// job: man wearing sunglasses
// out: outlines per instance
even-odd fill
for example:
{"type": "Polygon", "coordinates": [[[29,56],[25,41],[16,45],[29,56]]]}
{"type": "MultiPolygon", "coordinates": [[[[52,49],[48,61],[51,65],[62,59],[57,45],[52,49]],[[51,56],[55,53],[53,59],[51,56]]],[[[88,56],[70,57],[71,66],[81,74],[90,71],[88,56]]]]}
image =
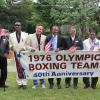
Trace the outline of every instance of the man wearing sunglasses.
{"type": "Polygon", "coordinates": [[[14,54],[16,63],[17,74],[17,78],[18,88],[21,89],[19,88],[26,89],[27,81],[24,74],[23,75],[23,70],[21,66],[19,61],[20,57],[20,52],[24,50],[25,50],[26,45],[25,47],[26,40],[28,36],[28,34],[22,31],[21,32],[22,25],[21,27],[21,22],[20,21],[16,21],[14,24],[14,26],[15,32],[11,33],[10,36],[10,47],[13,52],[14,50],[14,54]]]}

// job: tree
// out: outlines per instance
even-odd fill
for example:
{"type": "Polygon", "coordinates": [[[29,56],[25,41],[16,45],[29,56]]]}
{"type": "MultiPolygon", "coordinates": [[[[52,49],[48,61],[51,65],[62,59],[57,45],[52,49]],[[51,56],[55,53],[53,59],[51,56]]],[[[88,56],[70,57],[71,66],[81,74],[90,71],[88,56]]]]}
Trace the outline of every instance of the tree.
{"type": "Polygon", "coordinates": [[[55,23],[69,24],[73,24],[78,26],[78,28],[79,26],[82,33],[86,33],[87,27],[92,25],[96,26],[94,25],[98,26],[97,20],[95,20],[95,14],[98,8],[97,4],[99,3],[99,0],[69,0],[71,1],[67,0],[57,0],[56,4],[53,6],[51,10],[51,14],[50,14],[52,19],[54,19],[55,23]]]}

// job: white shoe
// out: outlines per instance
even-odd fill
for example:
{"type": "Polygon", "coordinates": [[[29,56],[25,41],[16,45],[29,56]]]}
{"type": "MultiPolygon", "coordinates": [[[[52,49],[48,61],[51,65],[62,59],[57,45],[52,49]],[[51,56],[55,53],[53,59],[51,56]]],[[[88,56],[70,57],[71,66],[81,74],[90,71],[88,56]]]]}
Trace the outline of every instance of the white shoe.
{"type": "Polygon", "coordinates": [[[38,87],[34,85],[32,88],[32,89],[36,89],[38,87]]]}
{"type": "Polygon", "coordinates": [[[45,88],[45,85],[43,84],[42,83],[41,88],[45,88]]]}

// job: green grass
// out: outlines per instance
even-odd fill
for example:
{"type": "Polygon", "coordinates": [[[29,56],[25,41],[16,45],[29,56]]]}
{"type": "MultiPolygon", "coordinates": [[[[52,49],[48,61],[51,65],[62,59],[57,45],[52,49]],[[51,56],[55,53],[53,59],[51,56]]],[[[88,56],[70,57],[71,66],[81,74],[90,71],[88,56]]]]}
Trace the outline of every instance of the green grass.
{"type": "Polygon", "coordinates": [[[76,90],[73,89],[73,86],[72,86],[68,89],[65,88],[64,79],[62,81],[62,89],[58,90],[56,86],[56,81],[55,79],[55,84],[54,89],[51,90],[47,87],[49,87],[47,79],[46,82],[46,87],[45,89],[41,89],[39,86],[36,90],[32,89],[32,80],[29,80],[28,82],[28,86],[26,90],[21,90],[17,89],[16,77],[15,73],[10,73],[9,72],[8,77],[6,84],[9,85],[9,89],[8,87],[4,93],[3,89],[0,89],[0,100],[100,100],[100,83],[98,82],[97,88],[98,89],[94,90],[90,88],[87,90],[83,89],[83,84],[81,78],[79,81],[79,88],[76,90]]]}

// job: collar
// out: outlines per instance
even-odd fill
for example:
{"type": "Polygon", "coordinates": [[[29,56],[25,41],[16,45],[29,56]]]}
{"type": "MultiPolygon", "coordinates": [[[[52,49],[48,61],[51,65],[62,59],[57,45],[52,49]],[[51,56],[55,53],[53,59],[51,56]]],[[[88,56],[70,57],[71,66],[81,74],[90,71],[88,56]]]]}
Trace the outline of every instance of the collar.
{"type": "Polygon", "coordinates": [[[36,34],[37,39],[38,38],[41,38],[41,34],[36,34]]]}
{"type": "Polygon", "coordinates": [[[52,34],[52,38],[53,37],[57,38],[57,35],[52,34]]]}

